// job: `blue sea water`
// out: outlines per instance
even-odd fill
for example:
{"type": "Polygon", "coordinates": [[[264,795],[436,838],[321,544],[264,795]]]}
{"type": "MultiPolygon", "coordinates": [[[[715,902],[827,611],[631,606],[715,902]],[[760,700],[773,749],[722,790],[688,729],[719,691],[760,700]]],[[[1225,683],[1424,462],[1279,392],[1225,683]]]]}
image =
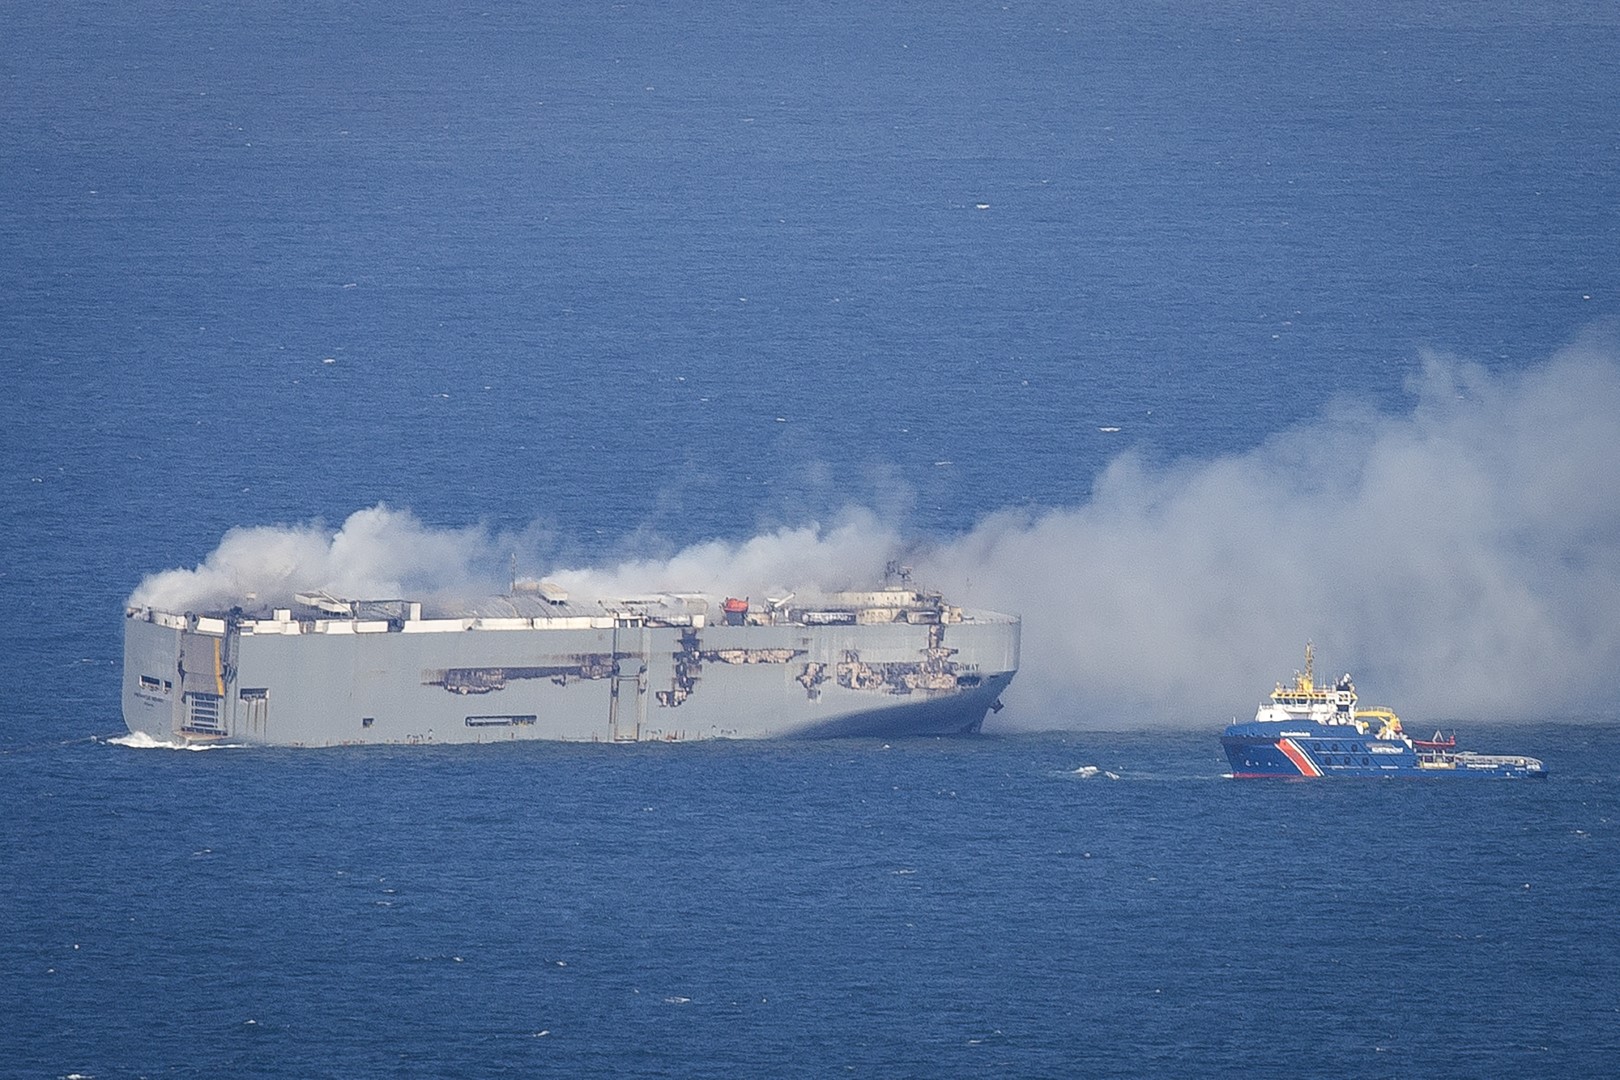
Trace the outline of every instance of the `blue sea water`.
{"type": "Polygon", "coordinates": [[[411,509],[431,526],[521,530],[559,559],[604,560],[818,519],[857,503],[917,535],[953,536],[995,510],[1078,506],[1122,448],[1157,462],[1240,453],[1343,398],[1398,411],[1429,347],[1512,374],[1620,314],[1620,17],[1591,5],[1108,5],[955,3],[927,6],[257,4],[240,12],[147,2],[10,6],[0,12],[0,951],[0,1071],[20,1076],[357,1075],[1604,1075],[1620,1055],[1618,735],[1579,716],[1471,733],[1478,748],[1536,753],[1554,772],[1547,784],[1240,785],[1224,781],[1210,722],[1152,715],[1131,731],[1014,732],[1092,726],[1083,712],[1001,717],[982,741],[839,745],[168,753],[117,746],[121,606],[144,575],[201,561],[232,526],[342,519],[378,501],[411,509]]]}
{"type": "Polygon", "coordinates": [[[1555,763],[1549,782],[1234,783],[1207,733],[1080,733],[883,743],[492,747],[438,750],[170,752],[87,743],[7,754],[5,1058],[9,1075],[473,1075],[1340,1076],[1605,1076],[1620,1045],[1620,914],[1615,905],[1619,739],[1608,729],[1550,727],[1496,734],[1555,763]]]}

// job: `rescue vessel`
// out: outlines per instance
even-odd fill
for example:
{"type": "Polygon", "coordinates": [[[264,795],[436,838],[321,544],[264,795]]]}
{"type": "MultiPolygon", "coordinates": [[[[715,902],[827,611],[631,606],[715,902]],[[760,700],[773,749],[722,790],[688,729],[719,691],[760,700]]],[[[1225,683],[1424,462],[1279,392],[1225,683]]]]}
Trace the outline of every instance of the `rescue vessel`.
{"type": "Polygon", "coordinates": [[[1436,731],[1432,739],[1415,739],[1405,732],[1400,718],[1388,707],[1358,708],[1358,697],[1349,673],[1328,686],[1315,683],[1313,646],[1307,642],[1304,671],[1296,673],[1291,686],[1279,682],[1252,721],[1229,724],[1220,738],[1235,778],[1312,778],[1328,776],[1464,776],[1510,778],[1546,778],[1547,772],[1540,759],[1519,755],[1486,754],[1458,750],[1454,732],[1448,736],[1436,731]]]}

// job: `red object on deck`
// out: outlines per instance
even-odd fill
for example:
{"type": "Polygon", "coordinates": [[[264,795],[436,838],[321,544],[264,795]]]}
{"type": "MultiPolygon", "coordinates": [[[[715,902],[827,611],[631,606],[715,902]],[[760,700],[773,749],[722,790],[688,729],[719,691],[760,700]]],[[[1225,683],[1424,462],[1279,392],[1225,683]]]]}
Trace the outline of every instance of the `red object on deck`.
{"type": "Polygon", "coordinates": [[[1456,748],[1456,739],[1454,731],[1450,736],[1443,736],[1441,732],[1437,730],[1432,739],[1425,740],[1413,738],[1412,742],[1415,748],[1425,750],[1447,750],[1456,748]]]}
{"type": "Polygon", "coordinates": [[[729,614],[746,614],[749,608],[749,603],[745,600],[732,597],[727,597],[723,604],[723,610],[729,614]]]}

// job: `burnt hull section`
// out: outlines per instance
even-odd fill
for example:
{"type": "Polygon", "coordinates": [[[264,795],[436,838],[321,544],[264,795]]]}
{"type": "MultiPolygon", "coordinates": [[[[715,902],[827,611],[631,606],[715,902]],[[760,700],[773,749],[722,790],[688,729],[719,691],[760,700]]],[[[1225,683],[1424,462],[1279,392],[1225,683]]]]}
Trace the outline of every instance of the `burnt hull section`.
{"type": "Polygon", "coordinates": [[[971,613],[951,624],[675,626],[609,625],[563,628],[480,629],[376,623],[278,624],[134,611],[126,619],[123,709],[128,728],[159,742],[307,746],[505,742],[525,740],[614,741],[681,741],[720,738],[827,738],[965,734],[977,731],[1017,669],[1018,620],[989,613],[971,613]]]}
{"type": "Polygon", "coordinates": [[[957,736],[978,734],[989,711],[999,708],[998,696],[1012,680],[1012,672],[1006,672],[987,679],[980,686],[958,692],[939,693],[914,701],[904,701],[871,711],[861,711],[812,724],[787,734],[793,737],[813,739],[838,738],[894,738],[914,736],[957,736]]]}

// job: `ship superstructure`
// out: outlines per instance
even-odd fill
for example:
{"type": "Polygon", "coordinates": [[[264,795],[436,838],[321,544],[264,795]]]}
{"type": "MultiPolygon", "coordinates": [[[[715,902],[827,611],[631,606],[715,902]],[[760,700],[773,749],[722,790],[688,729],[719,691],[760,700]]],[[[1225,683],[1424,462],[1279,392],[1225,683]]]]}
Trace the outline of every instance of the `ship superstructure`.
{"type": "Polygon", "coordinates": [[[954,734],[976,732],[1017,670],[1020,622],[1016,617],[948,605],[941,596],[902,586],[762,602],[671,593],[581,602],[551,582],[518,581],[508,593],[456,611],[430,611],[410,599],[362,600],[315,592],[298,594],[290,606],[195,613],[132,607],[126,611],[123,709],[127,727],[161,742],[218,742],[296,746],[493,742],[532,739],[630,742],[648,740],[954,734]]]}
{"type": "Polygon", "coordinates": [[[1328,776],[1427,776],[1460,775],[1506,777],[1546,777],[1542,761],[1521,755],[1495,755],[1456,750],[1456,736],[1415,739],[1406,734],[1395,711],[1384,707],[1358,708],[1358,697],[1349,673],[1327,686],[1317,686],[1314,675],[1314,648],[1307,642],[1304,671],[1296,673],[1291,685],[1279,682],[1250,722],[1233,722],[1220,737],[1235,778],[1310,778],[1328,776]]]}

